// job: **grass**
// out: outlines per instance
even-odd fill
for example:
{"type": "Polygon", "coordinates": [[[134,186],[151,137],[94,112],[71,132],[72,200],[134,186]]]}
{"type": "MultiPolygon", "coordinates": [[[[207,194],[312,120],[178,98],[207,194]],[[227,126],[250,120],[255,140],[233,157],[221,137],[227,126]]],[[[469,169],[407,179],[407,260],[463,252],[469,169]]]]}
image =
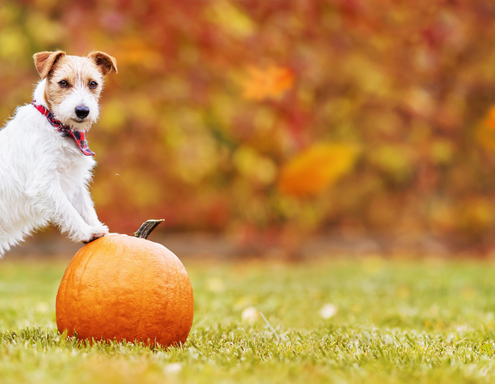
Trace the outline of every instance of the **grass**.
{"type": "Polygon", "coordinates": [[[432,383],[489,383],[495,381],[495,265],[489,262],[403,261],[388,261],[372,258],[359,260],[337,260],[298,265],[283,265],[256,263],[213,264],[185,262],[195,291],[195,321],[188,341],[180,348],[151,350],[141,345],[117,343],[87,345],[83,341],[67,340],[58,334],[55,323],[54,303],[57,288],[67,262],[55,261],[17,261],[5,259],[0,261],[0,383],[197,383],[432,383]],[[329,318],[322,317],[321,308],[331,303],[338,311],[329,318]]]}

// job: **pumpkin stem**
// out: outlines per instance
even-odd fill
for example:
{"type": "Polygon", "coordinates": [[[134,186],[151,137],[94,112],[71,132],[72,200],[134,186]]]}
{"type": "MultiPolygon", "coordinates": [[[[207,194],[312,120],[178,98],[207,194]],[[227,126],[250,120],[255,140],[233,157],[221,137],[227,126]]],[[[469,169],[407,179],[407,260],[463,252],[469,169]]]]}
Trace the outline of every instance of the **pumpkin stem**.
{"type": "Polygon", "coordinates": [[[135,237],[147,239],[148,237],[151,233],[160,223],[164,221],[164,219],[160,219],[156,220],[150,219],[143,223],[137,232],[133,233],[135,237]]]}

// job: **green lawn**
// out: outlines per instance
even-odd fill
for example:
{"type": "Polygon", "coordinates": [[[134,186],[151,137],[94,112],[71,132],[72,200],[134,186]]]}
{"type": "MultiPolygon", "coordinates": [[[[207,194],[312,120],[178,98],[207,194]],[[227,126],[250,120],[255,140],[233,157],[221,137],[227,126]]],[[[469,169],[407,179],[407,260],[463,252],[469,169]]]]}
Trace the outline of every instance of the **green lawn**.
{"type": "Polygon", "coordinates": [[[189,339],[183,347],[166,350],[151,350],[139,345],[111,343],[87,346],[80,342],[62,339],[56,330],[54,307],[56,291],[67,262],[53,261],[18,261],[7,258],[0,261],[0,383],[248,383],[326,382],[333,383],[490,383],[495,381],[495,265],[488,262],[402,261],[384,261],[380,259],[340,260],[298,265],[281,265],[257,263],[222,264],[185,262],[195,293],[195,320],[189,339]],[[322,310],[327,303],[327,318],[322,310]]]}

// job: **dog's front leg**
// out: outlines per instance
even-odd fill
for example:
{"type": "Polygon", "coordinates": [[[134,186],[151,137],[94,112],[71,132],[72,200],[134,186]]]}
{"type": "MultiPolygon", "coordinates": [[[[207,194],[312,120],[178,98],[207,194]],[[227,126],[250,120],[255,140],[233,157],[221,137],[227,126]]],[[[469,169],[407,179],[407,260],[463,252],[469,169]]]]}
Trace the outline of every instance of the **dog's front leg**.
{"type": "Polygon", "coordinates": [[[71,200],[71,202],[83,219],[87,224],[93,227],[98,227],[98,226],[106,228],[105,234],[108,233],[108,228],[104,224],[99,221],[87,184],[84,183],[76,192],[71,200]]]}
{"type": "Polygon", "coordinates": [[[35,209],[43,216],[54,224],[60,227],[61,231],[68,234],[70,239],[77,242],[89,242],[108,233],[108,228],[98,221],[89,223],[85,221],[81,215],[71,202],[62,188],[59,180],[55,179],[48,183],[42,183],[39,178],[37,182],[33,183],[26,193],[32,200],[35,209]]]}

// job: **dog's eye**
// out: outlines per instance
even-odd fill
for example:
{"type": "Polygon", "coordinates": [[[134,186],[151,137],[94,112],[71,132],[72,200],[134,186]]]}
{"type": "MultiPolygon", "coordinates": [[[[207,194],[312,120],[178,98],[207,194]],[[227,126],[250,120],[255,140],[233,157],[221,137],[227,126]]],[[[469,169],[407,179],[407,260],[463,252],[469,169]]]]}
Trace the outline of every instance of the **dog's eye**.
{"type": "Polygon", "coordinates": [[[89,84],[89,88],[94,89],[98,86],[98,83],[94,82],[96,81],[91,81],[89,84]]]}
{"type": "Polygon", "coordinates": [[[63,80],[58,83],[60,87],[65,88],[66,88],[70,85],[69,84],[66,80],[63,80]]]}

